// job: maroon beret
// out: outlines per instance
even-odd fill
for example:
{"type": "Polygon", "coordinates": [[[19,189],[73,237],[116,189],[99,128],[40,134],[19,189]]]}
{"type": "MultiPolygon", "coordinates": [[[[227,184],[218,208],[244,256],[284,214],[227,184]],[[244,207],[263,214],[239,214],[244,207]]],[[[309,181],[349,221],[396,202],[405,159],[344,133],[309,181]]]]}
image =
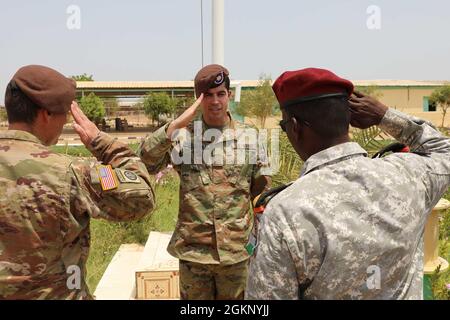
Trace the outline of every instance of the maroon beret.
{"type": "Polygon", "coordinates": [[[72,79],[66,77],[55,70],[44,66],[34,65],[29,65],[21,68],[17,71],[10,82],[13,86],[17,86],[30,100],[40,107],[55,113],[66,113],[70,108],[72,101],[75,100],[76,86],[76,82],[72,79]]]}
{"type": "Polygon", "coordinates": [[[331,97],[344,96],[348,97],[352,94],[354,86],[350,81],[339,77],[330,71],[324,69],[312,68],[308,68],[295,71],[288,71],[279,76],[273,84],[272,88],[282,108],[284,108],[304,102],[314,100],[331,97]]]}
{"type": "Polygon", "coordinates": [[[229,71],[224,67],[220,65],[216,64],[211,64],[202,68],[197,74],[194,80],[195,91],[196,97],[199,97],[201,93],[206,93],[210,88],[218,86],[222,84],[229,75],[229,71]]]}

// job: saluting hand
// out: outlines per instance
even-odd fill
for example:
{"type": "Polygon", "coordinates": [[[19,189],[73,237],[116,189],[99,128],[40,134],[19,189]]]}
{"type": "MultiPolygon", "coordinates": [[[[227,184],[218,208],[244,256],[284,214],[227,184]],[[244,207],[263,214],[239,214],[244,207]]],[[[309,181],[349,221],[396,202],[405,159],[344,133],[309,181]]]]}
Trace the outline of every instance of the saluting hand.
{"type": "Polygon", "coordinates": [[[75,130],[80,137],[81,140],[86,147],[90,145],[93,139],[98,135],[100,131],[93,122],[89,120],[78,106],[77,102],[73,101],[71,105],[71,112],[73,116],[75,122],[73,124],[75,130]]]}
{"type": "Polygon", "coordinates": [[[196,112],[196,111],[200,105],[203,99],[203,93],[202,93],[197,100],[178,117],[178,118],[171,122],[166,131],[168,137],[171,138],[174,131],[185,127],[194,119],[196,112]]]}
{"type": "Polygon", "coordinates": [[[363,94],[355,90],[354,93],[349,99],[350,113],[351,117],[350,120],[350,124],[354,127],[362,129],[368,128],[374,125],[378,125],[381,121],[385,114],[388,109],[389,108],[377,100],[369,96],[363,94]]]}

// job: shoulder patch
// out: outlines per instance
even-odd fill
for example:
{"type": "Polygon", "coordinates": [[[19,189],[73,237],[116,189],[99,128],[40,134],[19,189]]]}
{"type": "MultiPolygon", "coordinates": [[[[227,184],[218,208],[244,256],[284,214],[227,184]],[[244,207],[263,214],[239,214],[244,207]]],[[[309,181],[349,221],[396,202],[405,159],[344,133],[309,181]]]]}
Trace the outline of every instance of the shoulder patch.
{"type": "Polygon", "coordinates": [[[117,168],[115,170],[118,180],[122,183],[140,183],[140,179],[138,175],[132,171],[128,170],[125,170],[117,168]]]}
{"type": "Polygon", "coordinates": [[[96,168],[102,189],[104,191],[111,190],[117,188],[118,186],[117,176],[111,166],[112,165],[97,165],[96,168]]]}

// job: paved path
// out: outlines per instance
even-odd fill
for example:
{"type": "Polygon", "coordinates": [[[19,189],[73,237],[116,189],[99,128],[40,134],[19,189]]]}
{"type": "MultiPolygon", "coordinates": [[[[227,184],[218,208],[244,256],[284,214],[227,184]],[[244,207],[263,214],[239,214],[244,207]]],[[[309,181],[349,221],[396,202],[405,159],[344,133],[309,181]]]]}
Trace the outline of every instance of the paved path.
{"type": "MultiPolygon", "coordinates": [[[[117,137],[119,141],[129,144],[130,143],[139,143],[143,137],[144,137],[153,129],[147,128],[134,128],[127,132],[120,132],[112,130],[110,131],[106,131],[106,133],[114,137],[117,137]]],[[[57,145],[64,145],[68,144],[69,146],[73,146],[82,145],[79,136],[72,130],[67,130],[70,132],[63,132],[58,141],[57,145]]],[[[7,130],[7,126],[0,126],[0,131],[7,130]]]]}
{"type": "MultiPolygon", "coordinates": [[[[130,143],[139,143],[143,137],[144,137],[148,134],[145,132],[105,132],[113,137],[117,137],[119,141],[129,144],[130,143]]],[[[57,145],[66,145],[66,143],[71,146],[82,145],[79,136],[76,134],[62,134],[59,139],[57,145]]]]}

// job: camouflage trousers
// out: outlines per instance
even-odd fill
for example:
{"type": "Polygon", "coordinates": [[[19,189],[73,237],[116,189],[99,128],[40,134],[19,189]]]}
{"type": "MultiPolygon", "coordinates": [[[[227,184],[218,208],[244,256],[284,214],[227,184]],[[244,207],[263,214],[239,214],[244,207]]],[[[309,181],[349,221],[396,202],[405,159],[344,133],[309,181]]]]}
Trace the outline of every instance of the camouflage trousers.
{"type": "Polygon", "coordinates": [[[203,264],[181,260],[179,261],[180,289],[180,296],[182,300],[243,300],[245,290],[248,271],[248,260],[243,261],[236,264],[223,266],[224,265],[203,264]]]}

